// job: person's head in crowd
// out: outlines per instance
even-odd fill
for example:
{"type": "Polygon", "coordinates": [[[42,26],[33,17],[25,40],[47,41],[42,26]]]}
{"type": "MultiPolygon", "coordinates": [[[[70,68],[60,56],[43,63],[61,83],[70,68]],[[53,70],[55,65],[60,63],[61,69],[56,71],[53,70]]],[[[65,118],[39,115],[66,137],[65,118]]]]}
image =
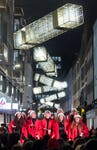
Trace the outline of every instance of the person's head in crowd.
{"type": "Polygon", "coordinates": [[[36,117],[36,112],[33,110],[29,110],[28,112],[28,116],[31,118],[35,119],[36,117]]]}
{"type": "Polygon", "coordinates": [[[58,140],[54,139],[49,139],[47,145],[47,150],[59,150],[59,144],[58,140]]]}
{"type": "Polygon", "coordinates": [[[46,119],[50,119],[51,117],[51,111],[47,110],[44,112],[44,116],[46,119]]]}
{"type": "Polygon", "coordinates": [[[57,118],[59,122],[63,122],[65,118],[64,112],[62,108],[58,108],[60,109],[57,109],[57,118]]]}
{"type": "Polygon", "coordinates": [[[35,141],[35,138],[30,134],[29,133],[28,138],[29,140],[34,141],[35,141]]]}
{"type": "Polygon", "coordinates": [[[10,148],[14,145],[19,143],[18,142],[20,139],[20,135],[17,133],[13,133],[9,135],[9,146],[10,148]]]}
{"type": "Polygon", "coordinates": [[[21,113],[21,117],[25,119],[26,119],[26,113],[22,111],[21,113]]]}
{"type": "Polygon", "coordinates": [[[35,140],[34,144],[33,145],[33,150],[44,150],[44,144],[42,140],[35,140]]]}
{"type": "Polygon", "coordinates": [[[7,128],[3,126],[2,126],[0,128],[0,135],[4,134],[5,132],[6,134],[7,128]]]}
{"type": "Polygon", "coordinates": [[[72,146],[67,142],[64,142],[64,145],[63,150],[73,150],[72,146]]]}
{"type": "Polygon", "coordinates": [[[81,119],[81,116],[79,114],[75,114],[77,115],[74,115],[74,119],[75,123],[80,123],[81,119]]]}
{"type": "Polygon", "coordinates": [[[57,117],[59,122],[63,122],[65,118],[65,116],[63,112],[61,112],[57,114],[57,117]]]}
{"type": "Polygon", "coordinates": [[[30,141],[26,141],[23,146],[23,150],[33,150],[33,141],[29,140],[30,141]]]}
{"type": "Polygon", "coordinates": [[[30,117],[35,119],[36,117],[36,113],[33,109],[30,113],[30,117]]]}
{"type": "Polygon", "coordinates": [[[7,133],[5,134],[0,135],[0,141],[2,146],[4,147],[8,147],[8,134],[7,133]]]}
{"type": "Polygon", "coordinates": [[[17,111],[15,114],[15,116],[18,120],[19,119],[21,118],[21,112],[17,111]]]}
{"type": "Polygon", "coordinates": [[[97,150],[97,139],[90,139],[83,145],[83,149],[81,150],[97,150]]]}
{"type": "Polygon", "coordinates": [[[61,139],[58,139],[59,147],[60,150],[63,150],[64,146],[64,141],[61,137],[61,139]]]}
{"type": "Polygon", "coordinates": [[[93,137],[91,138],[96,137],[97,137],[97,130],[93,128],[90,130],[90,137],[93,137]]]}
{"type": "Polygon", "coordinates": [[[20,144],[16,144],[12,146],[11,150],[22,150],[22,146],[20,144]]]}
{"type": "Polygon", "coordinates": [[[84,138],[79,137],[75,139],[72,146],[74,149],[79,145],[81,145],[86,142],[86,139],[84,138]]]}

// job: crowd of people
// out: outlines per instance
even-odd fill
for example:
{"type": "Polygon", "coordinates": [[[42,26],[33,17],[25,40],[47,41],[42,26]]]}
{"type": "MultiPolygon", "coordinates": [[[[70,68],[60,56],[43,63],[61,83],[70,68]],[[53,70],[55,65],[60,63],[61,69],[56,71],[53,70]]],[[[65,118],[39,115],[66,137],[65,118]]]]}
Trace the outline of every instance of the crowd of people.
{"type": "Polygon", "coordinates": [[[83,121],[82,118],[77,110],[78,109],[72,109],[72,110],[68,115],[64,115],[64,113],[62,109],[60,109],[62,108],[58,109],[55,117],[54,115],[50,110],[46,110],[44,113],[44,117],[41,119],[37,118],[37,115],[35,111],[33,110],[29,110],[27,113],[27,114],[24,112],[16,112],[14,118],[8,125],[7,129],[8,129],[6,134],[5,134],[2,129],[2,132],[0,132],[0,144],[1,148],[9,148],[19,150],[18,148],[20,148],[26,150],[30,149],[35,150],[47,150],[45,149],[52,150],[60,150],[64,148],[69,150],[78,148],[77,147],[79,144],[81,149],[82,144],[87,142],[92,134],[96,136],[96,130],[90,132],[87,126],[83,121]],[[28,147],[27,145],[28,142],[28,147]],[[14,145],[17,144],[19,145],[14,145]],[[7,146],[6,144],[7,142],[7,146]]]}

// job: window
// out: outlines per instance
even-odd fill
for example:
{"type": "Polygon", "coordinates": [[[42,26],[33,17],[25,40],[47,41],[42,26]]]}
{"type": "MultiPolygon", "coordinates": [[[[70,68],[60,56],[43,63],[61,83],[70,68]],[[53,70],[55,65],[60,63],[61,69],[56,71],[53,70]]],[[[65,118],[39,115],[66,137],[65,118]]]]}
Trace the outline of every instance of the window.
{"type": "Polygon", "coordinates": [[[4,76],[0,75],[0,91],[3,91],[3,77],[4,76]]]}
{"type": "Polygon", "coordinates": [[[6,90],[6,79],[7,78],[3,77],[3,91],[5,94],[6,90]]]}
{"type": "Polygon", "coordinates": [[[20,29],[20,26],[19,19],[15,19],[14,22],[14,32],[20,29]]]}

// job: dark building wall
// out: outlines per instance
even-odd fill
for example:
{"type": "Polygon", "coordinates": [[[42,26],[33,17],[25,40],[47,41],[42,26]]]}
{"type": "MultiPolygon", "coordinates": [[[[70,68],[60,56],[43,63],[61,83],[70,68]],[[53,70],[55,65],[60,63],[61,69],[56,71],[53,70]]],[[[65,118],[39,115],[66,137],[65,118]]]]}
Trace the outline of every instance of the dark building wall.
{"type": "Polygon", "coordinates": [[[85,25],[84,27],[82,39],[81,47],[79,56],[76,61],[74,66],[73,67],[73,107],[78,107],[78,105],[84,105],[85,102],[89,103],[88,104],[92,103],[93,99],[93,85],[92,87],[93,79],[93,61],[92,57],[93,59],[92,46],[92,40],[91,31],[89,27],[89,25],[85,25]]]}
{"type": "Polygon", "coordinates": [[[97,19],[96,21],[93,28],[93,51],[94,65],[94,99],[97,99],[97,19]]]}

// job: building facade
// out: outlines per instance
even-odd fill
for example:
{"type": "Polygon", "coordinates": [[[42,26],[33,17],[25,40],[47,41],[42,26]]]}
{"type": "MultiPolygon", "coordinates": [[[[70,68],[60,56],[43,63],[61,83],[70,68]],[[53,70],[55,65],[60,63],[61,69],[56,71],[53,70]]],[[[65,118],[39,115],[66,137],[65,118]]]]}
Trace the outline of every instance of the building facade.
{"type": "Polygon", "coordinates": [[[92,103],[94,99],[93,94],[94,94],[93,81],[93,67],[93,39],[92,34],[89,34],[89,28],[86,26],[83,33],[81,47],[80,53],[74,66],[73,67],[73,107],[77,108],[81,108],[83,107],[85,108],[87,112],[86,113],[87,119],[86,119],[88,127],[91,128],[93,125],[93,120],[91,120],[91,116],[93,115],[92,111],[90,114],[89,110],[92,110],[92,103]]]}
{"type": "Polygon", "coordinates": [[[0,2],[0,123],[6,123],[10,121],[11,117],[11,116],[18,108],[18,102],[21,98],[21,94],[19,90],[19,86],[18,86],[16,81],[14,80],[13,79],[13,17],[14,5],[14,1],[12,0],[3,0],[1,1],[0,2]]]}
{"type": "Polygon", "coordinates": [[[66,76],[65,81],[66,79],[68,87],[65,89],[66,95],[64,98],[64,100],[62,102],[61,106],[65,113],[71,110],[73,106],[72,101],[73,103],[73,98],[72,100],[73,96],[73,81],[72,72],[72,68],[71,68],[66,76]]]}

